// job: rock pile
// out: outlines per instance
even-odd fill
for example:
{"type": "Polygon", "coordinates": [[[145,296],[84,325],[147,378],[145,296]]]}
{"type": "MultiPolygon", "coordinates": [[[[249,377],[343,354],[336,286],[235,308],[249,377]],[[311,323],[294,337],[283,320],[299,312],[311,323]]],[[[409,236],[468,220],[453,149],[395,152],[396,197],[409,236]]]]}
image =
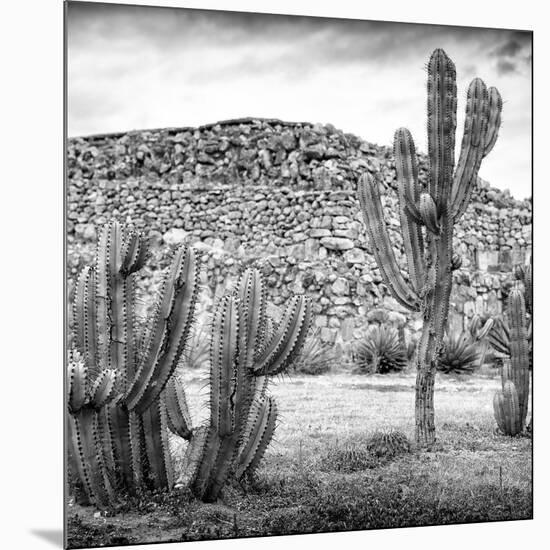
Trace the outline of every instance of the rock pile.
{"type": "MultiPolygon", "coordinates": [[[[397,249],[401,250],[395,188],[395,166],[390,148],[370,144],[327,125],[244,118],[196,128],[162,129],[69,139],[68,153],[68,210],[67,217],[69,268],[72,274],[91,256],[97,226],[114,216],[146,232],[156,247],[188,240],[203,250],[205,258],[205,283],[214,295],[235,279],[243,265],[257,264],[267,276],[271,301],[280,305],[291,293],[306,292],[314,297],[317,324],[325,340],[350,340],[361,332],[369,320],[369,312],[383,307],[393,311],[397,323],[408,318],[386,291],[367,242],[355,192],[357,179],[363,171],[380,172],[388,221],[397,249]]],[[[456,274],[452,323],[459,328],[475,312],[499,312],[503,281],[509,278],[512,265],[528,261],[531,249],[531,201],[518,201],[480,180],[471,204],[455,231],[456,250],[463,256],[463,267],[456,274]]],[[[427,181],[427,157],[419,156],[420,180],[427,181]]]]}

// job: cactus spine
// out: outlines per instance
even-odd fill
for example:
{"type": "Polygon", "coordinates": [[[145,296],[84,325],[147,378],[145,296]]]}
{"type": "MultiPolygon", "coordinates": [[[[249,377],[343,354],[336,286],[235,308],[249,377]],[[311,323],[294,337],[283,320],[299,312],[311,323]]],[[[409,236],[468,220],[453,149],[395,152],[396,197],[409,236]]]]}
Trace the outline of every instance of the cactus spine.
{"type": "Polygon", "coordinates": [[[212,325],[210,356],[210,395],[209,404],[210,416],[208,422],[194,431],[187,449],[184,472],[178,482],[181,487],[187,485],[198,498],[207,501],[215,501],[231,474],[241,477],[255,468],[261,459],[273,435],[277,416],[275,400],[266,394],[267,378],[284,371],[292,362],[302,347],[311,323],[311,301],[303,296],[296,296],[291,299],[279,324],[270,339],[266,338],[266,292],[260,273],[254,269],[247,269],[241,277],[235,292],[224,296],[217,305],[212,325]]]}
{"type": "MultiPolygon", "coordinates": [[[[88,463],[91,469],[103,469],[113,488],[131,491],[144,484],[158,488],[170,488],[174,481],[168,446],[166,403],[163,392],[182,353],[192,325],[198,288],[198,263],[194,251],[185,245],[175,249],[152,318],[142,327],[137,326],[136,273],[144,266],[147,254],[146,243],[140,235],[113,221],[103,226],[98,239],[95,267],[84,268],[77,282],[74,302],[75,344],[83,357],[85,369],[91,379],[99,380],[100,373],[116,372],[116,381],[110,402],[86,408],[86,422],[73,422],[75,436],[80,442],[87,441],[86,449],[76,446],[77,462],[88,463]],[[86,429],[95,436],[93,446],[88,435],[82,436],[86,429]]],[[[98,489],[99,483],[89,485],[84,480],[89,499],[95,503],[105,503],[106,491],[98,489]]],[[[70,391],[82,393],[81,385],[71,382],[78,379],[79,366],[73,366],[70,377],[70,391]]],[[[69,396],[69,407],[72,417],[76,419],[74,400],[69,396]]]]}
{"type": "Polygon", "coordinates": [[[442,49],[433,52],[428,65],[427,100],[428,122],[429,183],[426,189],[419,181],[415,146],[410,132],[402,127],[395,132],[394,147],[398,188],[400,223],[408,269],[408,281],[403,275],[396,259],[383,216],[378,179],[365,172],[359,180],[358,191],[367,231],[377,263],[385,283],[396,300],[409,310],[421,312],[424,320],[422,335],[417,345],[417,374],[415,404],[416,440],[420,446],[431,446],[435,441],[435,431],[433,402],[435,373],[447,321],[452,280],[452,270],[460,265],[460,259],[453,255],[452,244],[454,224],[465,211],[475,184],[482,159],[491,151],[496,140],[500,123],[502,104],[500,95],[496,88],[487,88],[480,78],[472,80],[468,90],[464,131],[460,156],[456,168],[454,159],[457,97],[455,65],[442,49]]]}

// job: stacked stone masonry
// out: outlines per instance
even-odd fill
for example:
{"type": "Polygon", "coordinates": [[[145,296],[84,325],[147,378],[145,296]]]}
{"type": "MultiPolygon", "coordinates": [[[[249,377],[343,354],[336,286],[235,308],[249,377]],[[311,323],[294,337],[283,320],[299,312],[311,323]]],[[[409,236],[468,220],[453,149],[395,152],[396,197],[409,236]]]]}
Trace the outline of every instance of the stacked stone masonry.
{"type": "MultiPolygon", "coordinates": [[[[276,305],[282,304],[291,293],[307,293],[313,297],[317,325],[324,340],[348,342],[361,335],[370,322],[385,308],[394,322],[408,321],[408,327],[416,332],[420,320],[400,308],[384,287],[367,241],[355,192],[357,179],[364,171],[379,172],[388,221],[399,259],[403,261],[398,219],[394,161],[391,148],[374,145],[327,125],[244,118],[196,128],[162,129],[69,139],[68,148],[67,224],[70,280],[93,251],[97,227],[112,217],[129,222],[150,236],[161,267],[164,263],[159,251],[166,245],[188,240],[203,251],[205,263],[204,283],[210,297],[220,293],[247,264],[259,265],[266,276],[271,300],[276,305]]],[[[452,302],[451,325],[457,329],[464,328],[474,313],[500,313],[502,296],[506,294],[513,264],[529,262],[531,251],[531,200],[519,201],[479,180],[470,205],[455,230],[455,249],[463,258],[462,268],[456,272],[452,302]]],[[[420,181],[427,182],[427,158],[419,155],[420,181]]]]}

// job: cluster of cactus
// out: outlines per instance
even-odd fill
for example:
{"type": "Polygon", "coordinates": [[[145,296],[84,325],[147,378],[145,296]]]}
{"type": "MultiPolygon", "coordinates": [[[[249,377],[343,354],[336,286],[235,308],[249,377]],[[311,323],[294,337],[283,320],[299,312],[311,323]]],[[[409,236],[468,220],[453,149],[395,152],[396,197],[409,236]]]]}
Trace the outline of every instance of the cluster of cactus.
{"type": "Polygon", "coordinates": [[[498,426],[503,433],[510,436],[514,436],[522,432],[525,426],[528,409],[530,378],[529,371],[532,365],[531,335],[532,295],[532,289],[531,266],[516,271],[516,277],[524,282],[524,293],[517,282],[508,297],[506,318],[499,319],[489,336],[491,345],[499,352],[505,356],[501,373],[502,388],[495,393],[493,401],[494,413],[498,426]]]}
{"type": "Polygon", "coordinates": [[[375,373],[386,374],[390,372],[404,370],[407,366],[407,351],[399,337],[397,330],[392,327],[381,325],[371,328],[364,339],[357,344],[355,351],[355,360],[358,373],[375,373]]]}
{"type": "Polygon", "coordinates": [[[146,241],[137,233],[113,221],[104,226],[98,236],[95,265],[85,267],[80,274],[75,289],[73,320],[74,324],[74,343],[83,360],[69,360],[68,387],[70,447],[69,452],[90,501],[103,507],[122,490],[132,491],[141,486],[168,488],[173,484],[172,464],[168,446],[166,407],[162,393],[179,361],[192,326],[198,287],[199,265],[194,251],[183,244],[175,249],[157,301],[146,323],[139,323],[136,277],[144,265],[148,254],[146,241]],[[110,391],[107,399],[87,399],[76,398],[85,387],[90,397],[93,386],[106,384],[108,378],[110,391]],[[87,469],[95,470],[95,483],[88,483],[87,469]],[[95,451],[98,469],[93,464],[92,455],[95,451]]]}
{"type": "Polygon", "coordinates": [[[416,353],[417,373],[415,404],[416,428],[415,438],[419,445],[430,446],[435,442],[435,430],[433,401],[435,373],[447,323],[453,270],[460,266],[461,260],[452,251],[454,225],[466,210],[474,187],[482,160],[492,149],[496,141],[501,118],[502,100],[496,88],[487,88],[481,79],[475,77],[468,89],[463,139],[459,160],[455,168],[455,143],[457,95],[455,65],[442,49],[436,49],[428,62],[428,124],[429,181],[426,187],[419,181],[417,157],[412,136],[406,128],[400,128],[395,132],[394,149],[398,188],[400,225],[408,268],[408,281],[404,276],[395,255],[392,242],[386,226],[380,196],[379,174],[374,178],[367,172],[359,179],[359,197],[369,238],[377,264],[385,283],[396,300],[407,309],[422,313],[424,322],[416,353]]]}
{"type": "Polygon", "coordinates": [[[241,277],[234,292],[223,297],[216,308],[212,324],[210,352],[210,414],[208,422],[192,431],[184,462],[183,472],[176,486],[188,486],[197,497],[208,502],[216,499],[231,474],[239,478],[251,473],[257,466],[274,432],[277,413],[276,401],[266,393],[268,377],[284,372],[299,353],[311,325],[311,301],[303,296],[296,296],[291,299],[280,321],[269,330],[267,326],[265,286],[259,271],[248,268],[241,277]]]}
{"type": "Polygon", "coordinates": [[[443,342],[443,348],[438,361],[437,369],[441,372],[448,374],[471,374],[478,365],[479,358],[479,354],[477,346],[471,342],[467,334],[458,332],[445,335],[443,342]]]}
{"type": "Polygon", "coordinates": [[[75,351],[70,353],[67,379],[69,422],[68,458],[72,473],[80,482],[90,503],[103,507],[113,502],[121,491],[132,492],[141,487],[170,490],[174,484],[174,474],[168,439],[168,430],[188,440],[188,477],[196,496],[215,499],[230,474],[242,475],[257,466],[275,428],[276,404],[266,392],[268,376],[283,371],[299,351],[309,327],[311,312],[310,302],[303,296],[294,297],[270,340],[265,339],[265,291],[258,271],[249,270],[241,278],[237,294],[224,297],[217,309],[212,329],[210,361],[210,425],[192,429],[183,386],[174,372],[183,355],[193,326],[200,266],[193,249],[183,245],[175,248],[156,303],[149,318],[140,324],[137,315],[136,274],[145,264],[148,248],[142,236],[114,221],[107,224],[99,234],[95,266],[83,268],[76,285],[73,314],[75,351]]]}

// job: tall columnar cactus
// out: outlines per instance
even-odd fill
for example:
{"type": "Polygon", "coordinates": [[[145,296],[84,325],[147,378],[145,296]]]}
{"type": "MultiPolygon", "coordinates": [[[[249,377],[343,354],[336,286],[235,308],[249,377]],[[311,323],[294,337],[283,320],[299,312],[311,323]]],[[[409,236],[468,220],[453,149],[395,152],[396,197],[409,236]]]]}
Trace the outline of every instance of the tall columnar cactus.
{"type": "Polygon", "coordinates": [[[502,100],[496,88],[487,88],[480,78],[473,79],[468,89],[464,130],[461,152],[456,168],[454,159],[455,145],[457,93],[455,66],[443,50],[438,49],[433,52],[428,65],[427,101],[428,123],[429,182],[425,188],[419,180],[415,146],[410,132],[404,127],[395,132],[394,148],[397,176],[401,232],[408,268],[408,278],[405,278],[397,261],[385,222],[380,198],[379,181],[366,172],[359,180],[359,196],[367,230],[377,263],[385,283],[397,301],[409,310],[421,312],[424,320],[423,331],[417,346],[417,373],[415,407],[416,425],[416,440],[419,445],[430,446],[435,442],[435,431],[433,402],[435,373],[447,321],[452,280],[452,271],[460,265],[460,258],[452,253],[453,226],[465,211],[475,184],[482,159],[490,152],[496,141],[501,118],[502,100]]]}
{"type": "MultiPolygon", "coordinates": [[[[87,267],[81,272],[75,289],[74,310],[75,345],[82,355],[85,367],[92,373],[114,371],[116,375],[115,397],[101,408],[95,406],[89,414],[96,440],[96,453],[115,489],[123,488],[131,491],[143,484],[159,488],[170,488],[173,484],[172,466],[168,446],[166,404],[161,393],[167,384],[181,356],[192,325],[198,288],[198,263],[193,249],[183,245],[175,249],[151,318],[140,324],[137,320],[136,274],[144,265],[147,253],[145,240],[138,234],[113,221],[104,226],[99,235],[95,267],[87,267]]],[[[81,461],[90,460],[92,446],[89,453],[80,457],[81,461]]]]}
{"type": "Polygon", "coordinates": [[[187,449],[183,474],[178,482],[178,486],[188,486],[197,497],[206,501],[215,501],[230,475],[242,476],[256,467],[272,437],[278,413],[274,399],[266,394],[267,377],[283,372],[293,361],[303,344],[311,323],[311,301],[303,296],[296,296],[291,299],[280,322],[270,337],[266,337],[266,292],[260,273],[249,268],[241,277],[235,292],[224,296],[219,302],[213,317],[210,354],[210,381],[209,418],[206,424],[194,430],[187,449]]]}
{"type": "Polygon", "coordinates": [[[493,401],[495,416],[499,428],[507,435],[514,436],[521,432],[525,426],[528,407],[529,391],[529,372],[530,356],[526,324],[525,303],[522,291],[516,286],[510,293],[508,300],[509,340],[510,359],[505,361],[502,371],[502,390],[497,391],[493,401]]]}

